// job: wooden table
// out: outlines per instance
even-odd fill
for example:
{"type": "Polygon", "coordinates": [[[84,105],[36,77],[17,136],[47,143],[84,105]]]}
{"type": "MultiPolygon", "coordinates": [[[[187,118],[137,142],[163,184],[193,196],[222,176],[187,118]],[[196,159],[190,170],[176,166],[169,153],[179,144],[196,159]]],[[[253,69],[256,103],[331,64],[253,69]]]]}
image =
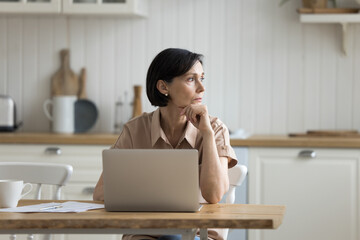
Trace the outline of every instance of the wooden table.
{"type": "MultiPolygon", "coordinates": [[[[127,234],[131,233],[140,234],[183,234],[183,240],[194,239],[197,229],[201,229],[201,233],[206,233],[206,228],[225,228],[248,229],[276,229],[281,225],[285,210],[285,206],[271,205],[229,204],[208,204],[203,206],[199,212],[193,213],[170,213],[138,212],[106,212],[104,209],[94,210],[78,213],[0,213],[0,234],[52,233],[79,233],[118,234],[123,233],[127,234]]],[[[31,200],[20,200],[19,206],[49,202],[55,201],[31,200]]]]}

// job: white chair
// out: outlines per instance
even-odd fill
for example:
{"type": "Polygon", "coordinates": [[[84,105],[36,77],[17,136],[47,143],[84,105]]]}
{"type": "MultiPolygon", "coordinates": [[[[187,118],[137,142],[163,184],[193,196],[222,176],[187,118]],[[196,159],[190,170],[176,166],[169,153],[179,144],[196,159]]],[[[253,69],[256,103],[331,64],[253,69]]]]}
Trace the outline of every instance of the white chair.
{"type": "MultiPolygon", "coordinates": [[[[243,165],[237,165],[232,168],[228,170],[229,182],[229,189],[225,197],[225,203],[234,204],[235,200],[235,193],[236,187],[240,186],[244,181],[246,177],[247,173],[247,167],[243,165]]],[[[208,240],[208,238],[207,229],[200,229],[200,239],[203,240],[208,240]]],[[[226,240],[228,235],[229,229],[225,229],[223,232],[224,239],[226,240]]]]}
{"type": "MultiPolygon", "coordinates": [[[[70,165],[64,164],[42,163],[16,162],[0,162],[0,177],[3,179],[15,179],[22,180],[26,183],[38,184],[35,193],[35,199],[39,200],[41,197],[41,189],[43,184],[50,185],[54,185],[56,189],[52,199],[56,200],[60,200],[61,189],[68,181],[72,174],[74,168],[70,165]]],[[[16,240],[16,235],[11,235],[10,238],[12,240],[16,240]]],[[[32,234],[28,236],[28,240],[34,239],[32,234]]],[[[51,235],[45,235],[45,239],[49,239],[51,235]]]]}

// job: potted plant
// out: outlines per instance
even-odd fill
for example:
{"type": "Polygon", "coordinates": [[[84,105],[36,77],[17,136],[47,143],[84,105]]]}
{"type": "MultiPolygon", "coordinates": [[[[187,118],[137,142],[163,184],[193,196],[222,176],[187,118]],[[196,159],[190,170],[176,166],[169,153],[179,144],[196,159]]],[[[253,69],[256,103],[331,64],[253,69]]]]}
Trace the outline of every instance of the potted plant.
{"type": "MultiPolygon", "coordinates": [[[[326,8],[328,0],[302,0],[303,6],[305,8],[326,8]]],[[[281,1],[279,5],[281,6],[290,0],[281,0],[281,1]]],[[[336,0],[331,0],[333,3],[334,7],[336,7],[336,0]]]]}

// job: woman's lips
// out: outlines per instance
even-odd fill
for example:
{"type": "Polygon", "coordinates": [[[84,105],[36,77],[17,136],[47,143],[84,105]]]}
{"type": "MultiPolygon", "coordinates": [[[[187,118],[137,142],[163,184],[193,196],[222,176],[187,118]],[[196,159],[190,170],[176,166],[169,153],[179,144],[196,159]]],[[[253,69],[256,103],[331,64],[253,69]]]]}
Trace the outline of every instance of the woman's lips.
{"type": "Polygon", "coordinates": [[[201,102],[202,100],[202,98],[195,98],[194,101],[201,102]]]}

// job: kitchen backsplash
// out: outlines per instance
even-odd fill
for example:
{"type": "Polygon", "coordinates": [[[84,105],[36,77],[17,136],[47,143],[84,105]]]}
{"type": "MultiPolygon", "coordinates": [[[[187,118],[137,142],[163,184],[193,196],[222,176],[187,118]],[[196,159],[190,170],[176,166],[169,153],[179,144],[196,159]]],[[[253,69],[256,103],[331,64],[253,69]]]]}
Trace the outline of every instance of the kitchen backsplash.
{"type": "MultiPolygon", "coordinates": [[[[59,67],[59,51],[64,48],[70,48],[70,65],[77,74],[83,66],[87,68],[87,96],[96,103],[100,114],[99,120],[92,131],[101,132],[112,132],[114,128],[115,102],[128,93],[128,102],[132,100],[134,84],[145,86],[146,69],[157,52],[168,47],[179,47],[205,54],[205,101],[211,114],[219,117],[233,130],[243,127],[247,132],[281,134],[312,129],[360,129],[360,33],[360,24],[349,25],[348,57],[341,54],[341,27],[334,24],[301,24],[296,10],[302,1],[290,1],[282,7],[278,7],[278,1],[260,0],[245,1],[233,0],[149,0],[149,16],[145,18],[100,17],[88,16],[62,16],[0,15],[0,94],[12,95],[17,104],[18,118],[24,122],[20,131],[50,131],[50,124],[42,109],[43,102],[50,97],[50,78],[59,67]]],[[[143,111],[151,111],[155,108],[149,105],[144,89],[142,99],[143,111]]],[[[123,109],[126,115],[130,116],[131,106],[123,109]]],[[[350,5],[350,0],[342,3],[350,5]]]]}

